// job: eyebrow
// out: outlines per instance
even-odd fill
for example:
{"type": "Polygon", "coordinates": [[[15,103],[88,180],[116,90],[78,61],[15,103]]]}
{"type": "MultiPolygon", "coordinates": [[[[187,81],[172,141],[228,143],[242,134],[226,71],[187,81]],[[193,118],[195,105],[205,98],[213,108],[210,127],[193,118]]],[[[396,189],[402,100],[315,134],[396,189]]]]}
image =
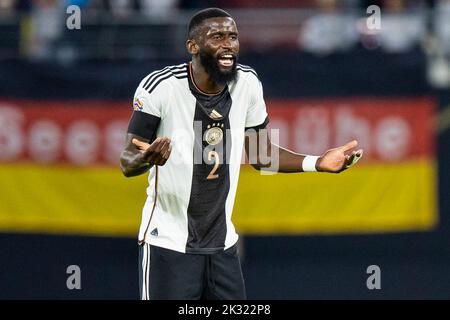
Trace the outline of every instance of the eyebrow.
{"type": "Polygon", "coordinates": [[[238,35],[238,32],[236,31],[228,31],[217,30],[213,31],[207,32],[207,35],[225,34],[228,33],[226,34],[238,35]]]}

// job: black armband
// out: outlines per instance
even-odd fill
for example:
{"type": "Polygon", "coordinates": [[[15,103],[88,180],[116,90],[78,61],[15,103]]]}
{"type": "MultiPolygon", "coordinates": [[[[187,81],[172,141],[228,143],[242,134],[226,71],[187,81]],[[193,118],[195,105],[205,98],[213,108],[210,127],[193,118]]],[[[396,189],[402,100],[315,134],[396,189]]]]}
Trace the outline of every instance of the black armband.
{"type": "Polygon", "coordinates": [[[132,117],[131,117],[128,128],[128,132],[139,136],[149,140],[150,141],[154,140],[160,122],[160,118],[144,112],[138,111],[133,111],[132,117]]]}
{"type": "Polygon", "coordinates": [[[247,127],[245,128],[246,132],[248,130],[254,129],[253,130],[257,131],[261,129],[265,129],[267,125],[269,122],[269,117],[267,116],[263,123],[259,125],[251,127],[247,127]]]}

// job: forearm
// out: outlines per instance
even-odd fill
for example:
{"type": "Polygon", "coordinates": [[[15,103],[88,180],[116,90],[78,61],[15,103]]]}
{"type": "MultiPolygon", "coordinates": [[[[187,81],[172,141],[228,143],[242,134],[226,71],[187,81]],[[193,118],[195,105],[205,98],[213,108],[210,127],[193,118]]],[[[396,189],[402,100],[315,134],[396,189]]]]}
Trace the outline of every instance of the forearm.
{"type": "Polygon", "coordinates": [[[277,150],[279,157],[279,165],[278,172],[287,173],[299,172],[303,172],[302,165],[305,155],[294,152],[272,144],[272,148],[277,150]]]}
{"type": "Polygon", "coordinates": [[[362,156],[363,150],[354,151],[350,154],[345,155],[345,152],[357,147],[357,141],[355,140],[348,143],[343,146],[327,150],[324,154],[320,156],[302,155],[272,144],[270,146],[271,151],[274,156],[272,156],[272,162],[270,170],[272,171],[289,173],[292,172],[321,172],[338,173],[343,171],[354,165],[362,156]]]}
{"type": "Polygon", "coordinates": [[[305,155],[297,153],[281,147],[277,145],[271,143],[268,145],[266,155],[259,153],[257,158],[258,160],[251,163],[254,168],[258,170],[262,170],[275,172],[288,173],[303,172],[302,165],[305,155]]]}
{"type": "Polygon", "coordinates": [[[338,173],[343,171],[354,165],[362,156],[363,150],[353,151],[350,155],[349,151],[355,148],[359,143],[355,140],[351,141],[340,147],[330,149],[320,156],[314,156],[296,153],[273,144],[267,135],[267,139],[261,140],[261,134],[253,135],[246,136],[245,145],[246,151],[250,164],[258,170],[287,173],[298,172],[321,172],[338,173]]]}
{"type": "Polygon", "coordinates": [[[131,177],[136,176],[142,174],[146,172],[151,168],[151,164],[143,161],[140,153],[133,152],[129,150],[124,150],[121,155],[120,162],[120,166],[123,173],[126,177],[131,177]]]}

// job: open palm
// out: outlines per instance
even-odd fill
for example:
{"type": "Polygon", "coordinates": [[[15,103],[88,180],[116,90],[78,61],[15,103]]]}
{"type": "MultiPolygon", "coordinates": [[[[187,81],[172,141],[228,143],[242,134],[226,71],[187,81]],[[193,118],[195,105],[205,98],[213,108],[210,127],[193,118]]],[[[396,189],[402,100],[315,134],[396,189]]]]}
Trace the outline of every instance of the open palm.
{"type": "Polygon", "coordinates": [[[334,173],[338,173],[350,167],[358,161],[361,157],[363,153],[362,149],[349,153],[351,150],[357,147],[358,143],[356,140],[353,140],[340,147],[334,148],[327,151],[318,159],[317,166],[318,171],[334,173]]]}

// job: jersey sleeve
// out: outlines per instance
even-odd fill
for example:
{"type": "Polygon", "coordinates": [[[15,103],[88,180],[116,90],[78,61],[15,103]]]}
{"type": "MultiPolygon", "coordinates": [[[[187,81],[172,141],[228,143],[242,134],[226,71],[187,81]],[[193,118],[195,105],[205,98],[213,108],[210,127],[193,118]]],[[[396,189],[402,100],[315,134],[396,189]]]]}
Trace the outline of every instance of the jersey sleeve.
{"type": "Polygon", "coordinates": [[[128,132],[139,136],[150,141],[154,140],[161,119],[164,95],[164,92],[157,87],[149,93],[145,88],[145,85],[148,77],[145,77],[139,85],[134,95],[133,102],[133,111],[128,128],[128,132]]]}
{"type": "Polygon", "coordinates": [[[245,128],[248,129],[261,129],[265,128],[269,121],[265,103],[263,95],[263,91],[262,84],[258,78],[252,74],[251,74],[248,81],[250,89],[250,104],[247,110],[245,128]]]}

